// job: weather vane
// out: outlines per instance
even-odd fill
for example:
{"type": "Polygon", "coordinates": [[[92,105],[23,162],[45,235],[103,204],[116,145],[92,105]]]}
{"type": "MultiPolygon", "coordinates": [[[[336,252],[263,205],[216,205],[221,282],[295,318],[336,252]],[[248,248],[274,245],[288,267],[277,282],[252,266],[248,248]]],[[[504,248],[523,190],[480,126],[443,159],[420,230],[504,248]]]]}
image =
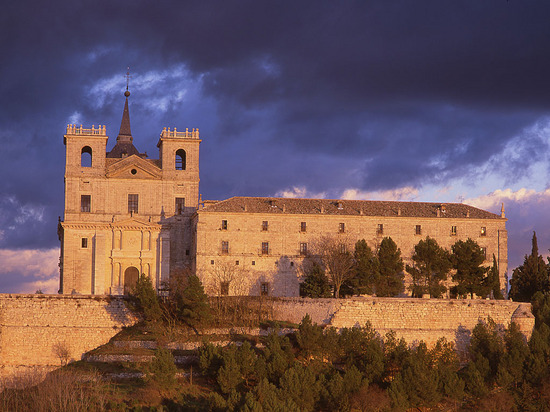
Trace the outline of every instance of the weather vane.
{"type": "Polygon", "coordinates": [[[129,87],[129,79],[133,76],[131,76],[129,71],[130,69],[129,65],[127,68],[127,72],[125,76],[127,85],[126,86],[126,91],[128,91],[129,87]]]}

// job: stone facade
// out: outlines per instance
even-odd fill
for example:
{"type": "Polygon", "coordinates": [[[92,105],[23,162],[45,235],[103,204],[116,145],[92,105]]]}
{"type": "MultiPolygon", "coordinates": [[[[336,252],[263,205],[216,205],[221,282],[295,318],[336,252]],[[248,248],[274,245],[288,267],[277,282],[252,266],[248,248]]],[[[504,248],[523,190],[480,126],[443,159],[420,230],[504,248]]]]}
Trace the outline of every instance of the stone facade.
{"type": "Polygon", "coordinates": [[[61,246],[60,271],[60,293],[99,294],[121,294],[135,283],[138,273],[148,274],[156,286],[167,280],[171,270],[191,265],[192,233],[190,219],[198,206],[199,162],[199,130],[181,132],[164,128],[158,141],[159,159],[148,159],[146,154],[139,153],[132,143],[127,96],[121,127],[116,144],[110,152],[105,152],[108,139],[105,126],[85,128],[68,125],[64,140],[66,149],[65,184],[65,207],[64,218],[58,229],[61,246]]]}
{"type": "MultiPolygon", "coordinates": [[[[473,239],[486,251],[486,265],[491,265],[493,253],[497,258],[502,292],[506,292],[507,252],[507,235],[504,211],[499,216],[467,205],[411,202],[388,202],[312,199],[298,199],[235,197],[221,202],[207,203],[192,217],[196,229],[196,268],[209,294],[246,294],[257,295],[263,292],[273,296],[299,296],[300,265],[308,249],[321,236],[333,236],[349,250],[353,250],[356,241],[364,238],[374,251],[385,236],[391,237],[400,249],[405,263],[411,264],[415,245],[427,236],[436,239],[439,245],[448,249],[458,240],[473,239]]],[[[410,277],[406,275],[406,284],[410,284],[410,277]]]]}
{"type": "MultiPolygon", "coordinates": [[[[124,294],[133,285],[141,272],[148,275],[158,289],[174,270],[188,267],[197,271],[209,294],[299,296],[300,266],[305,252],[321,235],[335,236],[350,251],[358,239],[365,239],[374,250],[385,236],[391,237],[401,250],[405,263],[411,263],[414,246],[428,235],[448,250],[458,240],[474,239],[486,252],[486,264],[491,265],[493,254],[497,257],[502,293],[506,293],[507,253],[507,235],[504,209],[499,216],[464,204],[441,204],[437,203],[236,197],[221,201],[199,201],[199,131],[162,130],[158,143],[159,159],[150,159],[134,147],[130,124],[127,92],[120,130],[113,148],[106,152],[108,139],[105,126],[86,128],[69,125],[63,140],[66,147],[64,219],[59,222],[58,232],[61,243],[60,272],[60,293],[97,294],[124,294]]],[[[406,273],[406,284],[411,281],[406,273]]]]}

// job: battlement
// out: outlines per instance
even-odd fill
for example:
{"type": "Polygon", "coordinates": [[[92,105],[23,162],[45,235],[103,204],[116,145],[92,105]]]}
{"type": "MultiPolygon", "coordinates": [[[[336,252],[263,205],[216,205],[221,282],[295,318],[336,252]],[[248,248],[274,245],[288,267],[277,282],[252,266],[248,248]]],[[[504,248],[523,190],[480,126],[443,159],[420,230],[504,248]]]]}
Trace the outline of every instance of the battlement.
{"type": "Polygon", "coordinates": [[[194,128],[190,132],[188,128],[183,132],[178,132],[176,128],[175,127],[172,131],[168,126],[168,128],[164,127],[160,135],[161,138],[184,138],[199,139],[199,128],[194,128]]]}
{"type": "Polygon", "coordinates": [[[98,125],[97,129],[93,124],[91,128],[85,128],[81,125],[79,127],[74,124],[68,124],[67,127],[66,135],[97,135],[106,136],[106,126],[98,125]]]}

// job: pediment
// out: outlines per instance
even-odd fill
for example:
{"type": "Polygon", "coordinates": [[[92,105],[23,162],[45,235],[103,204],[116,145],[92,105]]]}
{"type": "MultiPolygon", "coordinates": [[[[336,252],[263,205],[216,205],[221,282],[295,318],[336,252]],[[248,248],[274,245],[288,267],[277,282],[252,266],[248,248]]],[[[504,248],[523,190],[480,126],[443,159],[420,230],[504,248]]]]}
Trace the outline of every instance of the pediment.
{"type": "Polygon", "coordinates": [[[109,178],[144,179],[161,179],[161,169],[149,161],[136,155],[131,155],[107,167],[106,176],[109,178]]]}
{"type": "Polygon", "coordinates": [[[119,228],[140,230],[144,229],[155,230],[161,230],[161,225],[157,223],[148,221],[146,218],[132,217],[130,218],[114,222],[109,225],[113,228],[119,228]]]}

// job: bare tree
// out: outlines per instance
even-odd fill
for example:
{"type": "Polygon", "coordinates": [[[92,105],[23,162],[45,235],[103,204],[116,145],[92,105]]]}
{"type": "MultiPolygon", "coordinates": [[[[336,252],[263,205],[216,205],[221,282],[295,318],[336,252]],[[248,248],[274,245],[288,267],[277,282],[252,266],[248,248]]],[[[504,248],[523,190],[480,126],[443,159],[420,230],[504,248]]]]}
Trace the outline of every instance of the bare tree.
{"type": "Polygon", "coordinates": [[[66,366],[70,360],[71,359],[70,350],[68,345],[67,342],[56,342],[52,347],[52,351],[56,357],[60,359],[61,366],[66,366]]]}
{"type": "Polygon", "coordinates": [[[215,265],[210,270],[210,275],[207,287],[209,295],[247,295],[248,293],[249,286],[246,281],[246,277],[241,265],[238,264],[236,260],[225,259],[223,260],[218,260],[215,265]]]}
{"type": "Polygon", "coordinates": [[[350,252],[352,244],[348,238],[340,235],[336,236],[324,235],[313,241],[310,248],[308,248],[309,256],[313,261],[317,260],[334,286],[334,297],[339,298],[341,288],[345,281],[354,277],[354,261],[353,254],[350,252]]]}

